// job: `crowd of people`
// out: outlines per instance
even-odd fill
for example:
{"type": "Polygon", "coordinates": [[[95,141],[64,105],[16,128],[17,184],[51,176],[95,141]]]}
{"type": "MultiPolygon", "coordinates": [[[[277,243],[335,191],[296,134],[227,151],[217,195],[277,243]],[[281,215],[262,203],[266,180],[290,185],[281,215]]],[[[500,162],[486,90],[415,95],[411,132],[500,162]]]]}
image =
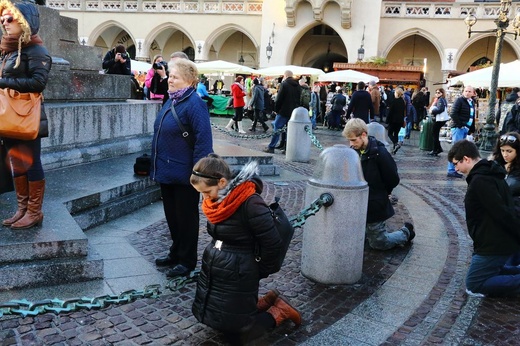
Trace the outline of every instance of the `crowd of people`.
{"type": "MultiPolygon", "coordinates": [[[[406,138],[428,114],[435,116],[433,156],[443,153],[439,138],[439,130],[450,120],[452,146],[448,154],[447,176],[455,178],[466,176],[468,186],[465,203],[468,232],[474,243],[474,254],[467,274],[466,287],[471,294],[498,295],[516,295],[520,292],[520,136],[517,131],[507,131],[499,137],[493,154],[487,159],[482,159],[477,146],[466,137],[475,131],[476,106],[475,89],[467,85],[448,111],[445,89],[437,88],[433,102],[426,87],[414,92],[399,85],[395,88],[378,86],[375,81],[357,83],[356,90],[349,96],[344,85],[309,84],[305,77],[298,78],[288,69],[273,91],[262,77],[237,76],[231,87],[233,115],[226,127],[245,134],[242,121],[248,109],[253,113],[250,131],[255,133],[258,122],[267,133],[269,115],[274,114],[272,138],[264,152],[271,153],[285,149],[286,133],[277,131],[287,125],[294,109],[302,107],[308,110],[313,130],[320,121],[330,129],[340,130],[351,148],[358,152],[362,173],[369,187],[365,236],[368,244],[372,249],[383,250],[410,245],[416,235],[413,223],[407,220],[400,229],[390,230],[385,222],[395,214],[390,197],[400,182],[397,166],[393,157],[401,147],[399,134],[404,128],[406,138]],[[391,154],[382,142],[368,134],[368,124],[373,121],[385,122],[393,145],[391,154]]],[[[161,55],[154,56],[152,68],[137,79],[148,91],[147,98],[163,101],[156,118],[151,146],[151,179],[159,184],[171,243],[167,254],[154,260],[157,266],[167,268],[166,277],[188,276],[198,264],[199,208],[202,196],[202,211],[207,218],[207,232],[213,238],[204,251],[192,311],[197,320],[224,333],[232,344],[246,344],[270,331],[285,321],[291,321],[299,327],[303,317],[276,288],[258,298],[260,280],[276,272],[282,248],[282,240],[271,211],[261,196],[263,185],[256,162],[248,163],[234,175],[226,161],[214,153],[210,116],[212,105],[207,89],[207,80],[200,78],[196,65],[183,52],[174,52],[166,63],[161,55]],[[262,252],[261,261],[255,250],[259,247],[262,252]]],[[[45,87],[51,66],[51,58],[37,34],[39,29],[38,10],[33,3],[2,0],[0,6],[2,28],[8,35],[0,43],[3,58],[0,86],[24,92],[41,92],[45,87]]],[[[14,229],[25,229],[41,225],[43,221],[42,207],[45,182],[40,156],[41,138],[47,136],[46,116],[42,113],[39,137],[33,140],[1,139],[6,149],[18,207],[12,216],[2,221],[2,225],[14,229]]],[[[131,75],[131,63],[124,46],[116,46],[106,54],[102,64],[108,74],[131,75]]],[[[519,105],[516,97],[506,117],[505,124],[515,123],[519,105]]]]}

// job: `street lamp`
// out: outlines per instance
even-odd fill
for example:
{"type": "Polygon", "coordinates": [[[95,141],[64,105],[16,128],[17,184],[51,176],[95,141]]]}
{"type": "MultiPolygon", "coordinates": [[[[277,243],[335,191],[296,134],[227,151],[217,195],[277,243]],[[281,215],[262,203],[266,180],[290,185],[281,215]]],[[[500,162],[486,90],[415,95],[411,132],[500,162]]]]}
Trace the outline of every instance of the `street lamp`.
{"type": "Polygon", "coordinates": [[[512,0],[501,0],[498,18],[494,21],[497,27],[495,29],[480,31],[475,31],[471,29],[477,23],[477,18],[473,15],[468,15],[464,20],[468,30],[468,39],[474,33],[488,33],[492,32],[496,33],[496,40],[493,64],[490,88],[489,107],[488,114],[486,118],[486,123],[482,131],[482,139],[480,143],[480,149],[486,151],[492,151],[496,143],[497,135],[495,128],[495,114],[496,96],[501,59],[503,41],[506,34],[513,34],[515,41],[520,31],[520,14],[517,14],[513,22],[514,31],[507,31],[509,24],[509,20],[508,16],[511,6],[512,0]]]}
{"type": "Polygon", "coordinates": [[[271,56],[272,58],[272,53],[273,47],[271,45],[271,37],[269,37],[269,41],[267,46],[266,49],[266,55],[268,60],[268,64],[269,63],[271,56]]]}
{"type": "Polygon", "coordinates": [[[363,60],[365,55],[364,44],[365,26],[364,26],[362,38],[361,45],[359,49],[358,48],[358,53],[357,57],[358,61],[362,61],[363,60]]]}

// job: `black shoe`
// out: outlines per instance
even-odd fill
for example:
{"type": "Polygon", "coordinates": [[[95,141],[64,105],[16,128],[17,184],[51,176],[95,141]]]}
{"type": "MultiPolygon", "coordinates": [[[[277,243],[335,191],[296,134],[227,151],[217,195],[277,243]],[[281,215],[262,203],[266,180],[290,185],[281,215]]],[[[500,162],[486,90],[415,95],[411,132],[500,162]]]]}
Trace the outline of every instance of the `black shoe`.
{"type": "Polygon", "coordinates": [[[427,155],[432,156],[438,156],[438,153],[435,151],[431,151],[427,153],[427,155]]]}
{"type": "Polygon", "coordinates": [[[284,149],[285,147],[285,143],[280,143],[279,145],[274,147],[276,149],[284,149]]]}
{"type": "Polygon", "coordinates": [[[266,133],[268,131],[269,127],[266,125],[263,126],[264,133],[266,133]]]}
{"type": "Polygon", "coordinates": [[[157,266],[172,266],[176,264],[172,258],[168,255],[168,256],[156,259],[155,262],[157,266]]]}
{"type": "Polygon", "coordinates": [[[169,277],[185,276],[189,274],[192,271],[183,265],[179,264],[176,265],[176,266],[166,272],[166,276],[169,277]]]}
{"type": "Polygon", "coordinates": [[[405,222],[404,225],[408,230],[409,232],[408,243],[412,243],[410,242],[415,238],[416,234],[414,231],[414,227],[411,223],[407,222],[405,222]]]}
{"type": "Polygon", "coordinates": [[[263,150],[263,152],[268,153],[274,153],[274,149],[275,148],[267,147],[263,150]]]}
{"type": "Polygon", "coordinates": [[[402,145],[398,144],[393,148],[392,153],[394,156],[397,152],[401,147],[401,146],[402,145]]]}
{"type": "Polygon", "coordinates": [[[463,175],[458,173],[459,172],[448,172],[447,175],[447,177],[454,178],[463,178],[463,175]]]}
{"type": "Polygon", "coordinates": [[[256,130],[256,128],[253,128],[253,127],[248,130],[251,132],[255,132],[256,130]]]}

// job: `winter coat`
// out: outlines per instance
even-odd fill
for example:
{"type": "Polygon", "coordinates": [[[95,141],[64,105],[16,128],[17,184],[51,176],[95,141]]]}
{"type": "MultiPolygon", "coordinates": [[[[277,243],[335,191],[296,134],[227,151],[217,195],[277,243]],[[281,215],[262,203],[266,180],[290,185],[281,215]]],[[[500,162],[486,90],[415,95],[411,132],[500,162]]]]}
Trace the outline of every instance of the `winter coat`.
{"type": "Polygon", "coordinates": [[[254,109],[262,111],[263,110],[264,110],[265,105],[264,98],[265,92],[265,88],[260,84],[258,84],[253,87],[253,91],[252,98],[250,102],[250,106],[254,109]]]}
{"type": "Polygon", "coordinates": [[[395,214],[394,210],[389,200],[389,196],[395,187],[399,184],[400,180],[398,173],[396,164],[389,152],[386,150],[385,145],[369,135],[367,148],[364,153],[360,156],[362,169],[365,180],[368,184],[369,190],[367,218],[367,223],[381,222],[386,220],[395,214]]]}
{"type": "Polygon", "coordinates": [[[371,96],[369,92],[364,90],[358,90],[353,93],[348,106],[347,111],[347,118],[353,113],[353,118],[359,118],[363,120],[368,124],[369,122],[369,117],[370,113],[372,116],[375,114],[371,96]]]}
{"type": "Polygon", "coordinates": [[[151,167],[150,176],[153,180],[163,184],[174,184],[189,185],[192,168],[197,161],[213,152],[211,125],[208,110],[204,101],[198,96],[193,88],[189,88],[175,105],[176,112],[181,122],[194,141],[193,149],[183,136],[181,130],[171,112],[172,99],[168,99],[159,112],[154,125],[154,133],[152,143],[151,167]]]}
{"type": "Polygon", "coordinates": [[[233,107],[236,108],[244,107],[245,105],[244,96],[245,98],[246,94],[243,87],[240,83],[236,82],[232,84],[231,88],[233,100],[233,107]]]}
{"type": "MultiPolygon", "coordinates": [[[[22,47],[20,57],[20,64],[16,69],[15,66],[19,51],[15,50],[2,57],[3,68],[0,80],[0,88],[9,88],[23,93],[28,92],[35,92],[39,93],[43,92],[48,81],[48,77],[52,64],[52,60],[46,48],[41,45],[32,45],[22,47]]],[[[32,35],[38,34],[40,24],[38,10],[34,4],[28,3],[17,3],[16,7],[22,14],[29,25],[32,35]]],[[[40,123],[40,128],[38,137],[48,137],[48,122],[42,103],[40,123]]]]}
{"type": "Polygon", "coordinates": [[[387,124],[403,124],[405,119],[406,109],[406,101],[401,97],[399,98],[395,98],[393,102],[391,104],[388,111],[386,121],[387,124]]]}
{"type": "Polygon", "coordinates": [[[466,179],[468,186],[464,201],[466,213],[466,221],[469,234],[473,241],[474,253],[481,255],[511,255],[520,251],[520,222],[514,211],[511,191],[505,179],[506,170],[494,161],[481,160],[473,166],[466,179]]]}
{"type": "Polygon", "coordinates": [[[476,104],[473,100],[474,113],[472,119],[470,112],[471,108],[468,101],[465,97],[460,97],[455,100],[452,106],[450,116],[452,120],[450,126],[458,128],[467,127],[469,128],[469,133],[473,133],[475,128],[475,123],[474,119],[476,111],[476,104]]]}
{"type": "Polygon", "coordinates": [[[236,333],[250,325],[253,321],[258,312],[256,306],[258,298],[259,280],[274,272],[282,243],[269,209],[260,194],[263,187],[261,180],[256,175],[245,179],[255,182],[257,193],[250,196],[237,210],[234,214],[227,219],[217,224],[207,223],[207,230],[212,240],[205,249],[202,258],[201,270],[192,309],[194,315],[198,321],[220,331],[236,333]],[[262,258],[260,262],[255,262],[255,240],[262,249],[262,258]],[[217,239],[223,242],[219,250],[215,246],[217,239]]]}
{"type": "Polygon", "coordinates": [[[520,216],[520,170],[515,170],[511,171],[513,172],[509,172],[506,178],[506,181],[510,188],[513,198],[516,214],[519,218],[520,216]]]}
{"type": "Polygon", "coordinates": [[[341,94],[343,93],[338,93],[332,98],[331,102],[332,106],[331,109],[335,111],[343,112],[343,110],[346,105],[347,101],[345,95],[341,94]]]}
{"type": "Polygon", "coordinates": [[[115,60],[115,49],[111,49],[113,50],[108,51],[105,56],[103,60],[102,67],[106,70],[105,73],[108,74],[131,75],[131,60],[129,56],[125,59],[125,63],[117,62],[115,60]]]}
{"type": "Polygon", "coordinates": [[[290,118],[292,114],[293,110],[300,106],[301,88],[296,80],[291,77],[287,77],[281,84],[275,100],[275,112],[286,118],[290,118]]]}

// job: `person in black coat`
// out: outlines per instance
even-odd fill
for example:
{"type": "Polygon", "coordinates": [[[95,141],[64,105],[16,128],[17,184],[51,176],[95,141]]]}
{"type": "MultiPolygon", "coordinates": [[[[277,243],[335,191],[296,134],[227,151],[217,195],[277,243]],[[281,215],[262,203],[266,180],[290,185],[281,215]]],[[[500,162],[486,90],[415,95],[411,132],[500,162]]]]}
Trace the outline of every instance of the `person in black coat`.
{"type": "Polygon", "coordinates": [[[507,171],[506,180],[511,190],[517,216],[520,217],[520,134],[516,132],[509,132],[499,137],[492,158],[507,171]]]}
{"type": "Polygon", "coordinates": [[[122,45],[118,45],[111,50],[107,52],[103,60],[102,66],[106,74],[131,75],[131,60],[126,51],[126,48],[122,45]]]}
{"type": "MultiPolygon", "coordinates": [[[[51,67],[52,60],[38,33],[40,25],[38,7],[30,2],[18,2],[14,3],[4,0],[0,2],[0,9],[3,34],[0,45],[2,60],[2,68],[0,82],[0,89],[8,88],[23,93],[41,93],[45,89],[51,67]]],[[[41,138],[48,136],[47,120],[42,104],[38,137],[33,140],[23,140],[7,138],[2,138],[5,144],[16,191],[18,208],[14,215],[10,218],[3,220],[2,224],[13,229],[23,229],[42,224],[43,220],[42,206],[45,187],[45,179],[41,161],[41,138]]]]}
{"type": "Polygon", "coordinates": [[[353,93],[348,106],[347,111],[347,119],[352,115],[353,118],[360,118],[368,124],[370,121],[370,117],[374,117],[374,109],[371,96],[369,92],[365,90],[365,83],[361,81],[357,85],[357,90],[353,93]]]}
{"type": "Polygon", "coordinates": [[[301,315],[277,290],[268,291],[267,295],[258,299],[259,281],[278,270],[282,241],[269,208],[260,195],[263,185],[257,175],[258,165],[255,161],[246,164],[236,177],[232,178],[231,170],[226,162],[216,154],[211,154],[201,160],[194,166],[190,181],[194,188],[203,195],[202,209],[208,220],[207,229],[213,240],[205,248],[192,311],[197,320],[226,334],[232,344],[244,344],[264,334],[289,318],[297,325],[301,325],[301,315]],[[261,260],[256,262],[255,247],[261,248],[261,260]]]}
{"type": "Polygon", "coordinates": [[[281,84],[275,100],[275,105],[274,109],[277,114],[274,121],[272,123],[274,133],[268,147],[264,149],[264,152],[273,153],[275,148],[284,150],[286,142],[286,132],[282,133],[280,144],[276,146],[281,135],[275,131],[284,127],[289,121],[293,111],[296,108],[300,105],[301,88],[298,82],[293,77],[293,71],[287,70],[284,74],[284,78],[281,84]]]}
{"type": "Polygon", "coordinates": [[[366,227],[366,238],[370,247],[379,250],[387,250],[398,246],[402,246],[410,243],[415,236],[414,228],[411,223],[405,222],[404,227],[398,230],[392,232],[387,229],[386,220],[393,216],[395,213],[389,199],[389,196],[400,181],[396,165],[392,157],[383,144],[371,136],[368,136],[368,128],[366,123],[361,119],[356,118],[348,121],[342,134],[349,142],[350,146],[360,154],[361,166],[365,180],[368,184],[369,190],[367,214],[366,227]]]}
{"type": "Polygon", "coordinates": [[[398,135],[400,130],[404,125],[406,113],[406,102],[404,98],[404,92],[402,88],[396,88],[394,94],[393,100],[389,107],[388,112],[386,119],[386,123],[388,124],[388,135],[393,144],[392,154],[393,152],[394,156],[401,147],[401,145],[399,142],[398,135]]]}
{"type": "Polygon", "coordinates": [[[448,161],[452,163],[459,172],[467,175],[466,181],[468,186],[464,201],[466,213],[466,220],[468,232],[473,241],[473,253],[466,277],[466,286],[470,293],[493,296],[520,295],[520,221],[514,210],[513,200],[510,189],[505,179],[506,171],[497,162],[481,159],[477,146],[472,142],[464,139],[454,143],[448,154],[448,161]]]}

